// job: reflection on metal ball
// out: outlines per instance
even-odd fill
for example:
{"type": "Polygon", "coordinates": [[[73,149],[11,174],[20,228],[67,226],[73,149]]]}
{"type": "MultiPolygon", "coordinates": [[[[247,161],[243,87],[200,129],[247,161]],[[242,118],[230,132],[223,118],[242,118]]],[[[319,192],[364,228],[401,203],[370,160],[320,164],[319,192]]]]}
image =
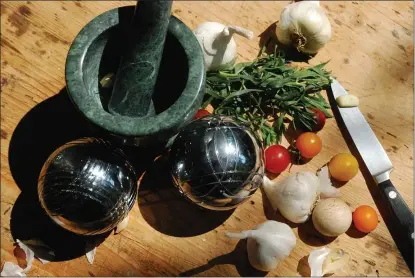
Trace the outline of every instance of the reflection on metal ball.
{"type": "Polygon", "coordinates": [[[175,185],[186,198],[202,207],[213,210],[226,210],[234,208],[249,198],[261,184],[264,172],[262,150],[258,141],[253,134],[250,129],[228,117],[211,115],[192,122],[179,132],[172,145],[170,154],[171,172],[175,185]]]}
{"type": "Polygon", "coordinates": [[[132,167],[125,157],[122,151],[113,147],[103,140],[91,138],[84,138],[67,143],[56,150],[48,159],[43,167],[39,178],[38,191],[40,202],[45,211],[57,224],[74,233],[85,235],[92,235],[104,233],[111,230],[128,215],[135,202],[137,194],[137,177],[132,167]]]}

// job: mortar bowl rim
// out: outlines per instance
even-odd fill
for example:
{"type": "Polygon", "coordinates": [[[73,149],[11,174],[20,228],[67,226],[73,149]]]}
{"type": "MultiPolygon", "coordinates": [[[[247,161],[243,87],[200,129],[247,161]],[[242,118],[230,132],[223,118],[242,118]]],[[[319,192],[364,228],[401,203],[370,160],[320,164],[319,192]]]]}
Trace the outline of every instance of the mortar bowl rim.
{"type": "Polygon", "coordinates": [[[206,80],[206,74],[203,53],[200,45],[192,31],[180,20],[176,16],[171,15],[168,32],[176,38],[183,50],[187,59],[188,69],[188,73],[186,85],[178,99],[168,108],[155,116],[138,118],[112,114],[103,109],[101,102],[95,100],[93,94],[88,93],[84,83],[83,72],[84,59],[92,43],[104,32],[115,26],[119,25],[119,11],[130,9],[134,9],[134,6],[123,6],[105,12],[97,16],[87,23],[76,36],[71,45],[66,59],[65,70],[65,76],[68,94],[72,102],[75,106],[89,121],[113,134],[129,137],[142,137],[149,136],[173,129],[183,124],[184,119],[188,119],[194,116],[198,107],[194,107],[200,105],[204,94],[204,88],[206,80]],[[91,31],[95,31],[94,35],[91,35],[91,31]]]}

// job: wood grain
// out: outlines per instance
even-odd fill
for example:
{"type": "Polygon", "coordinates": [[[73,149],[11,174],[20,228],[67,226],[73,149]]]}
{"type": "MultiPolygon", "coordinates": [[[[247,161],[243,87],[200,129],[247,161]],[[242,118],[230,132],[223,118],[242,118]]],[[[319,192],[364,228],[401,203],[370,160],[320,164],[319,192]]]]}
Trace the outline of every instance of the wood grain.
{"type": "MultiPolygon", "coordinates": [[[[381,213],[385,209],[364,166],[356,177],[341,188],[342,198],[353,207],[363,204],[371,205],[379,211],[380,223],[375,231],[365,236],[350,231],[334,240],[322,237],[314,231],[311,223],[292,225],[299,241],[290,256],[269,274],[253,271],[247,260],[245,243],[229,239],[224,235],[224,231],[238,231],[250,228],[268,219],[285,220],[270,210],[260,191],[233,212],[225,213],[202,212],[184,201],[172,191],[160,166],[154,165],[148,169],[140,184],[140,200],[132,211],[128,228],[118,235],[111,235],[98,247],[94,265],[89,265],[85,257],[42,265],[39,261],[35,261],[29,276],[169,276],[184,275],[207,276],[293,276],[304,275],[301,264],[312,249],[325,245],[342,248],[351,254],[350,264],[335,275],[344,276],[411,276],[410,272],[395,246],[381,213]]],[[[64,71],[66,55],[73,39],[83,26],[97,15],[115,7],[134,4],[134,2],[66,1],[1,1],[1,210],[1,265],[6,261],[16,262],[13,251],[13,221],[32,223],[36,220],[28,204],[19,217],[16,204],[26,205],[22,195],[35,189],[40,160],[48,158],[38,143],[46,150],[53,151],[50,138],[76,128],[79,123],[69,102],[58,95],[65,86],[64,71]],[[27,135],[18,145],[14,142],[20,133],[27,135]],[[15,150],[29,150],[13,160],[15,150]],[[19,173],[13,169],[25,166],[19,173]]],[[[395,168],[391,176],[396,186],[413,211],[413,135],[414,131],[413,90],[413,2],[393,1],[325,1],[320,4],[328,12],[333,31],[332,40],[309,63],[313,65],[329,60],[328,68],[349,91],[360,98],[360,108],[390,157],[395,168]]],[[[205,21],[217,21],[227,24],[236,24],[254,31],[257,36],[251,41],[237,37],[239,61],[248,61],[254,58],[260,49],[260,34],[277,20],[282,9],[288,2],[255,1],[245,2],[228,1],[218,2],[176,1],[173,7],[174,14],[192,28],[205,21]]],[[[334,118],[330,119],[320,134],[324,145],[323,151],[306,165],[292,167],[291,172],[303,170],[315,171],[327,162],[335,153],[351,151],[334,118]]]]}

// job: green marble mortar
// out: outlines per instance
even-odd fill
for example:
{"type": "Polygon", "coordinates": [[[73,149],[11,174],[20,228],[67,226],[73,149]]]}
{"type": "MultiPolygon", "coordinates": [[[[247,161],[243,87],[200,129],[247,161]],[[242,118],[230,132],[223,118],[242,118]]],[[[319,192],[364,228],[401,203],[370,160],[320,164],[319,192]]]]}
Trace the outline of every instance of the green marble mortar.
{"type": "Polygon", "coordinates": [[[126,6],[108,11],[91,20],[78,34],[71,45],[67,58],[65,71],[67,88],[70,98],[79,111],[91,122],[105,131],[114,138],[119,139],[126,144],[141,144],[145,142],[155,142],[166,141],[176,134],[180,128],[192,120],[202,101],[204,93],[206,76],[202,50],[192,31],[185,24],[175,17],[171,16],[159,72],[153,98],[156,114],[138,118],[119,115],[110,113],[108,107],[111,96],[112,88],[103,88],[100,83],[101,79],[109,73],[116,73],[122,54],[120,48],[125,40],[122,36],[134,13],[134,6],[126,6]]]}

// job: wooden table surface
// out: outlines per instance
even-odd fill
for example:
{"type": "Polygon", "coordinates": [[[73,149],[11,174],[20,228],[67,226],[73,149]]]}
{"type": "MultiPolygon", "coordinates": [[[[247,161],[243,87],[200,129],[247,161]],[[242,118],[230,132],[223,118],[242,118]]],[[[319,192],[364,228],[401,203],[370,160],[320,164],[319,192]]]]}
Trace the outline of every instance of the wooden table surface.
{"type": "MultiPolygon", "coordinates": [[[[364,237],[352,229],[334,240],[326,239],[314,231],[311,223],[292,226],[298,238],[297,245],[288,258],[269,274],[254,271],[248,264],[245,243],[225,237],[225,231],[238,231],[250,228],[268,219],[284,220],[280,215],[271,212],[260,191],[233,212],[221,213],[200,211],[177,196],[172,189],[162,168],[153,165],[148,167],[140,185],[139,200],[132,210],[128,229],[117,235],[109,235],[97,249],[95,261],[92,265],[78,252],[69,259],[42,265],[37,259],[28,275],[33,276],[164,276],[188,275],[211,276],[292,276],[305,275],[299,266],[312,249],[323,246],[340,247],[351,254],[351,262],[335,275],[344,276],[411,276],[410,272],[397,249],[385,223],[388,219],[385,208],[365,167],[361,165],[359,174],[340,189],[344,200],[352,207],[364,204],[372,205],[379,213],[380,223],[376,230],[364,237]]],[[[40,219],[38,208],[31,200],[36,190],[36,180],[43,162],[54,149],[68,140],[81,134],[76,132],[83,122],[66,97],[64,72],[66,55],[73,39],[84,25],[96,16],[115,7],[134,4],[134,2],[64,1],[2,1],[1,8],[1,260],[15,262],[13,240],[48,235],[67,249],[73,244],[67,235],[46,231],[40,219]]],[[[328,13],[333,31],[332,40],[309,63],[313,65],[329,60],[328,68],[348,90],[360,98],[360,108],[387,152],[395,168],[391,176],[394,183],[407,203],[413,208],[413,135],[414,131],[413,94],[413,2],[332,1],[320,3],[328,13]]],[[[278,19],[282,9],[288,2],[255,1],[249,2],[234,2],[176,1],[173,7],[174,14],[185,22],[192,29],[204,21],[216,21],[243,26],[255,32],[256,36],[252,41],[237,37],[239,61],[249,61],[258,54],[261,33],[278,19]]],[[[335,119],[330,119],[320,134],[324,144],[323,151],[306,165],[292,167],[291,172],[302,170],[315,171],[337,153],[353,151],[349,141],[344,139],[335,119]]]]}

